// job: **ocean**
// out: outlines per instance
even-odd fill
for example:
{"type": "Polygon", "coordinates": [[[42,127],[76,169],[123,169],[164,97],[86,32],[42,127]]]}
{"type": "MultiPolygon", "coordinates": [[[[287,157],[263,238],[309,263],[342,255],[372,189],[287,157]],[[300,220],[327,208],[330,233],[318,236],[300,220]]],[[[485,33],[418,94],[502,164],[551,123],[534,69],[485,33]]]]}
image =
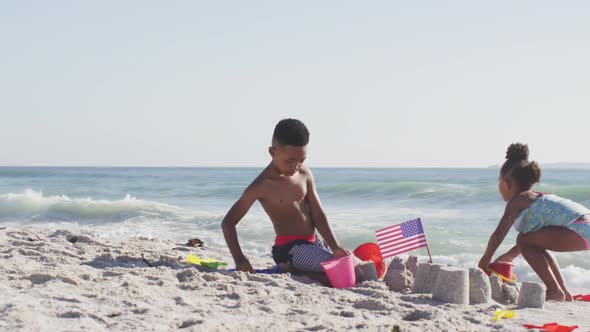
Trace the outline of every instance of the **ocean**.
{"type": "MultiPolygon", "coordinates": [[[[90,230],[107,239],[123,239],[134,236],[155,237],[183,242],[197,236],[209,247],[226,248],[219,225],[224,215],[243,190],[262,168],[91,168],[47,167],[0,167],[0,225],[32,225],[45,227],[90,230]]],[[[498,169],[317,168],[313,169],[319,194],[331,224],[340,242],[351,250],[365,242],[376,242],[375,231],[383,227],[420,217],[423,223],[434,262],[464,266],[476,265],[506,206],[497,189],[498,169]]],[[[590,169],[546,169],[536,190],[558,194],[590,207],[590,169]]],[[[269,255],[274,237],[272,225],[260,205],[256,204],[239,224],[238,233],[242,247],[248,255],[269,255]]],[[[571,287],[590,291],[590,252],[556,254],[565,278],[571,287]]],[[[538,280],[524,260],[518,258],[515,271],[520,280],[538,280]]],[[[512,230],[501,248],[505,250],[514,244],[516,234],[512,230]]],[[[427,254],[423,248],[415,252],[422,257],[427,254]]]]}

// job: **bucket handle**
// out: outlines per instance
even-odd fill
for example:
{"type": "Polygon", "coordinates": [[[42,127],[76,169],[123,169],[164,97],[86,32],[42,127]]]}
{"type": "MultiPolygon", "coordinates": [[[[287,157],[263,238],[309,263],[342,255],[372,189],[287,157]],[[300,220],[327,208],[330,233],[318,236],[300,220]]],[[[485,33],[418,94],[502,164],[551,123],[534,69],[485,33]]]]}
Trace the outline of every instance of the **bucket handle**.
{"type": "Polygon", "coordinates": [[[497,272],[491,268],[488,268],[490,271],[498,276],[503,280],[507,282],[509,282],[513,283],[517,282],[517,278],[515,274],[512,271],[511,276],[513,279],[508,278],[497,272]]]}

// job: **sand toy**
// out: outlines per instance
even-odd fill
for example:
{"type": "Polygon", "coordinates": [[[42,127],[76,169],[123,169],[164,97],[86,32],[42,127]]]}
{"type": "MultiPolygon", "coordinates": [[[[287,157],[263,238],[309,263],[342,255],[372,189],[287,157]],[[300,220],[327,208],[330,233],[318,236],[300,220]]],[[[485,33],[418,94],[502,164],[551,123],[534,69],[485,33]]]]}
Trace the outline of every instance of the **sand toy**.
{"type": "Polygon", "coordinates": [[[530,329],[540,329],[547,332],[569,332],[574,330],[578,328],[578,325],[572,326],[558,325],[560,324],[553,322],[555,323],[547,323],[541,326],[534,325],[528,324],[523,325],[525,328],[530,329]]]}
{"type": "Polygon", "coordinates": [[[509,310],[503,309],[497,309],[494,314],[496,316],[492,317],[492,321],[498,321],[502,319],[509,319],[514,318],[515,314],[516,316],[516,311],[509,310]]]}
{"type": "Polygon", "coordinates": [[[510,282],[515,283],[517,280],[517,278],[513,271],[514,264],[509,262],[498,262],[494,263],[491,263],[487,272],[488,274],[493,273],[497,275],[505,282],[510,282]]]}
{"type": "Polygon", "coordinates": [[[321,265],[329,279],[331,283],[334,288],[347,288],[352,287],[356,285],[356,277],[355,273],[353,256],[352,254],[346,256],[321,263],[321,265]]]}
{"type": "Polygon", "coordinates": [[[357,247],[354,251],[354,255],[358,258],[364,261],[372,261],[374,264],[377,271],[377,276],[380,280],[384,276],[387,266],[385,261],[382,257],[381,251],[378,245],[374,243],[369,242],[361,245],[357,247]]]}
{"type": "MultiPolygon", "coordinates": [[[[280,270],[279,266],[276,266],[271,268],[265,269],[255,269],[255,273],[260,274],[278,274],[283,272],[280,270]]],[[[234,269],[228,269],[228,272],[232,272],[237,271],[234,269]]]]}
{"type": "Polygon", "coordinates": [[[208,258],[204,259],[191,253],[190,252],[187,258],[187,263],[194,264],[200,266],[202,266],[213,269],[217,269],[221,266],[227,266],[228,264],[224,262],[221,262],[211,258],[208,258]]]}

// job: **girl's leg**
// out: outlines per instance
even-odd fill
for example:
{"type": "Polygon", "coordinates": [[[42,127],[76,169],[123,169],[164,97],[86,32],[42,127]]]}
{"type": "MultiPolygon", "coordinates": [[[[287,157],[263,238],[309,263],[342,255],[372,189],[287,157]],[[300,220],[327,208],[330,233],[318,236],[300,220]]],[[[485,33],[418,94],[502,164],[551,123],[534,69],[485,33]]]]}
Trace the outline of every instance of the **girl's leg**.
{"type": "Polygon", "coordinates": [[[545,284],[547,288],[547,300],[564,300],[567,289],[562,289],[563,282],[560,272],[554,276],[551,270],[555,269],[559,272],[559,268],[556,263],[554,267],[550,267],[551,263],[555,259],[547,257],[546,250],[562,252],[585,250],[586,246],[586,242],[580,235],[573,231],[563,227],[550,226],[552,227],[546,227],[534,232],[518,234],[517,244],[524,258],[545,284]],[[560,284],[556,278],[562,279],[560,284]]]}
{"type": "Polygon", "coordinates": [[[543,253],[548,264],[558,284],[561,289],[565,294],[565,301],[573,301],[573,297],[570,292],[566,289],[565,283],[561,274],[559,265],[558,264],[553,255],[549,252],[545,250],[543,253]]]}

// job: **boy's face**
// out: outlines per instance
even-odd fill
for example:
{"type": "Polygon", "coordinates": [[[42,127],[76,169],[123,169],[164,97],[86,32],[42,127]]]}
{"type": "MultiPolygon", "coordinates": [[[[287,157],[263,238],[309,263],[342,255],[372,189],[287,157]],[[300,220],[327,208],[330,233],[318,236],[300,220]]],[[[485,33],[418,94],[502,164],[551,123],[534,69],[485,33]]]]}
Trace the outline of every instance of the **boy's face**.
{"type": "Polygon", "coordinates": [[[306,158],[307,152],[307,146],[294,146],[288,145],[274,144],[269,148],[269,152],[272,158],[273,163],[280,173],[287,176],[291,176],[298,172],[306,158]]]}

